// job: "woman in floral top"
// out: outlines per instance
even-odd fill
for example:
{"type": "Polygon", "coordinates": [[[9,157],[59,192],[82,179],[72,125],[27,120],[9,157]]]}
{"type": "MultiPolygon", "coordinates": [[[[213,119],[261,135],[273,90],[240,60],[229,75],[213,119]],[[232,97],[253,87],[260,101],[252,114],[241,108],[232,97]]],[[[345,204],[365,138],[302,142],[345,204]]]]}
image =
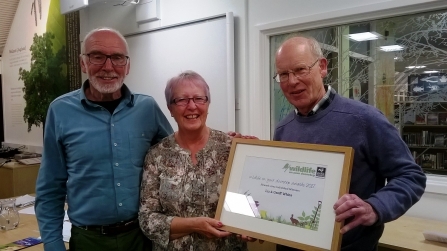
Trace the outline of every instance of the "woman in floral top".
{"type": "Polygon", "coordinates": [[[163,140],[149,151],[146,156],[141,191],[139,220],[143,232],[153,241],[154,251],[167,250],[211,250],[228,251],[247,250],[245,243],[232,234],[218,229],[222,227],[222,223],[214,219],[222,182],[230,150],[231,138],[224,133],[207,127],[206,122],[210,100],[209,88],[204,79],[198,73],[187,71],[171,79],[166,86],[165,94],[168,108],[178,125],[178,131],[163,140]]]}

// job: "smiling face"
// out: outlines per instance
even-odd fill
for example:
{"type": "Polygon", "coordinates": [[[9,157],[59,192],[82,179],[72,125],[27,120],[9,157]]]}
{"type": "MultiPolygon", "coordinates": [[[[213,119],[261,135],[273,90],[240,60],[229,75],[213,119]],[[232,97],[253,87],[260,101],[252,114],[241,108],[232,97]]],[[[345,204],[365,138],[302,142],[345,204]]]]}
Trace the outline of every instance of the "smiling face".
{"type": "MultiPolygon", "coordinates": [[[[199,132],[206,129],[206,122],[208,111],[209,105],[209,101],[204,104],[197,104],[192,100],[185,106],[180,106],[175,104],[171,104],[167,107],[176,121],[180,132],[187,132],[191,133],[195,132],[199,132]]],[[[183,98],[190,98],[202,96],[207,96],[204,86],[200,83],[197,82],[200,80],[195,80],[183,79],[180,83],[176,84],[172,90],[172,99],[183,98]]]]}
{"type": "MultiPolygon", "coordinates": [[[[308,75],[301,77],[296,77],[292,74],[289,74],[289,80],[279,83],[279,84],[286,98],[293,106],[297,108],[300,113],[307,115],[311,110],[325,94],[325,90],[323,84],[323,79],[327,73],[327,62],[325,58],[321,58],[310,70],[308,75]]],[[[276,70],[278,74],[289,72],[294,70],[302,65],[309,66],[319,58],[312,53],[308,42],[306,38],[298,38],[292,38],[283,43],[276,55],[276,70]]]]}
{"type": "MultiPolygon", "coordinates": [[[[81,70],[88,75],[89,80],[92,91],[102,94],[111,94],[120,92],[122,86],[126,75],[129,73],[130,66],[130,62],[129,60],[125,66],[114,66],[109,57],[103,65],[97,65],[91,64],[87,55],[83,55],[81,58],[81,70]]],[[[90,36],[85,42],[85,50],[84,54],[98,53],[106,55],[123,55],[127,56],[128,53],[125,42],[116,34],[109,30],[99,30],[90,36]]]]}

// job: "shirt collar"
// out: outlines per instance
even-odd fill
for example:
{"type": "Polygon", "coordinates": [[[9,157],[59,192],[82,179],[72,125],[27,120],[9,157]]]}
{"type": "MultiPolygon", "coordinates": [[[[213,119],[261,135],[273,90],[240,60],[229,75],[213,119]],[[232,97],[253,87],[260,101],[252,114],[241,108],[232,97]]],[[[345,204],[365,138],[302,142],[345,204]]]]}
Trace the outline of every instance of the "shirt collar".
{"type": "MultiPolygon", "coordinates": [[[[317,103],[307,115],[307,116],[311,116],[315,114],[320,110],[324,110],[330,103],[333,99],[335,95],[335,90],[329,85],[325,85],[324,87],[326,90],[326,92],[322,99],[317,103]]],[[[304,115],[300,113],[297,109],[295,109],[295,113],[300,116],[304,116],[304,115]]]]}
{"type": "MultiPolygon", "coordinates": [[[[134,95],[130,90],[125,84],[123,84],[121,90],[122,94],[122,98],[124,102],[126,102],[127,105],[132,106],[134,105],[134,95]]],[[[86,80],[81,87],[80,96],[81,101],[92,106],[95,106],[95,104],[91,103],[86,97],[85,92],[86,88],[90,86],[89,80],[86,80]]]]}

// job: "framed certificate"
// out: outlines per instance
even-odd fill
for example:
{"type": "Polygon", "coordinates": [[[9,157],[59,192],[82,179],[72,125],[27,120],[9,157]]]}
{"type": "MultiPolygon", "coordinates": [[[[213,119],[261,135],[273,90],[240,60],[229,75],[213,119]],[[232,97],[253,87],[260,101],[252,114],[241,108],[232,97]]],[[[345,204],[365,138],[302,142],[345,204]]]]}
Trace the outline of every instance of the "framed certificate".
{"type": "Polygon", "coordinates": [[[285,142],[244,139],[234,138],[222,187],[215,218],[224,224],[223,230],[248,236],[296,248],[307,250],[340,250],[341,238],[340,230],[342,223],[336,222],[333,206],[340,196],[348,192],[349,188],[351,170],[354,154],[354,150],[350,147],[293,143],[285,142]]]}

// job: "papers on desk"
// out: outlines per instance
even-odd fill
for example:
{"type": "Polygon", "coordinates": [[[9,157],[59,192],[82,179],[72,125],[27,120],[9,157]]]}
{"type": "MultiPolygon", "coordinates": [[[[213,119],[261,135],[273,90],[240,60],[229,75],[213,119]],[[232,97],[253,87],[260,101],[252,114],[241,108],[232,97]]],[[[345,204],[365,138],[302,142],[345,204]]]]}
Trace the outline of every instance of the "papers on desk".
{"type": "Polygon", "coordinates": [[[64,220],[62,233],[63,237],[63,241],[65,242],[69,242],[71,235],[71,230],[72,224],[69,222],[65,221],[64,220]]]}
{"type": "Polygon", "coordinates": [[[0,251],[20,250],[36,245],[42,243],[41,239],[39,238],[30,237],[23,239],[4,245],[0,245],[0,251]]]}
{"type": "Polygon", "coordinates": [[[16,205],[18,207],[25,207],[31,205],[33,205],[35,202],[35,197],[27,194],[16,198],[15,206],[16,205]]]}
{"type": "Polygon", "coordinates": [[[430,241],[434,241],[447,243],[447,233],[443,233],[434,231],[424,231],[423,234],[425,239],[430,241]]]}
{"type": "MultiPolygon", "coordinates": [[[[71,235],[71,229],[72,225],[70,221],[66,210],[65,212],[62,234],[63,236],[63,241],[65,242],[69,242],[71,235]]],[[[29,207],[19,210],[20,215],[21,214],[28,214],[35,215],[35,212],[34,207],[29,207]]]]}
{"type": "Polygon", "coordinates": [[[33,206],[32,206],[30,207],[29,207],[22,209],[18,211],[21,214],[26,214],[35,215],[35,211],[33,206]]]}
{"type": "Polygon", "coordinates": [[[38,157],[34,158],[20,159],[16,160],[21,163],[26,165],[39,164],[41,163],[41,157],[38,157]]]}

